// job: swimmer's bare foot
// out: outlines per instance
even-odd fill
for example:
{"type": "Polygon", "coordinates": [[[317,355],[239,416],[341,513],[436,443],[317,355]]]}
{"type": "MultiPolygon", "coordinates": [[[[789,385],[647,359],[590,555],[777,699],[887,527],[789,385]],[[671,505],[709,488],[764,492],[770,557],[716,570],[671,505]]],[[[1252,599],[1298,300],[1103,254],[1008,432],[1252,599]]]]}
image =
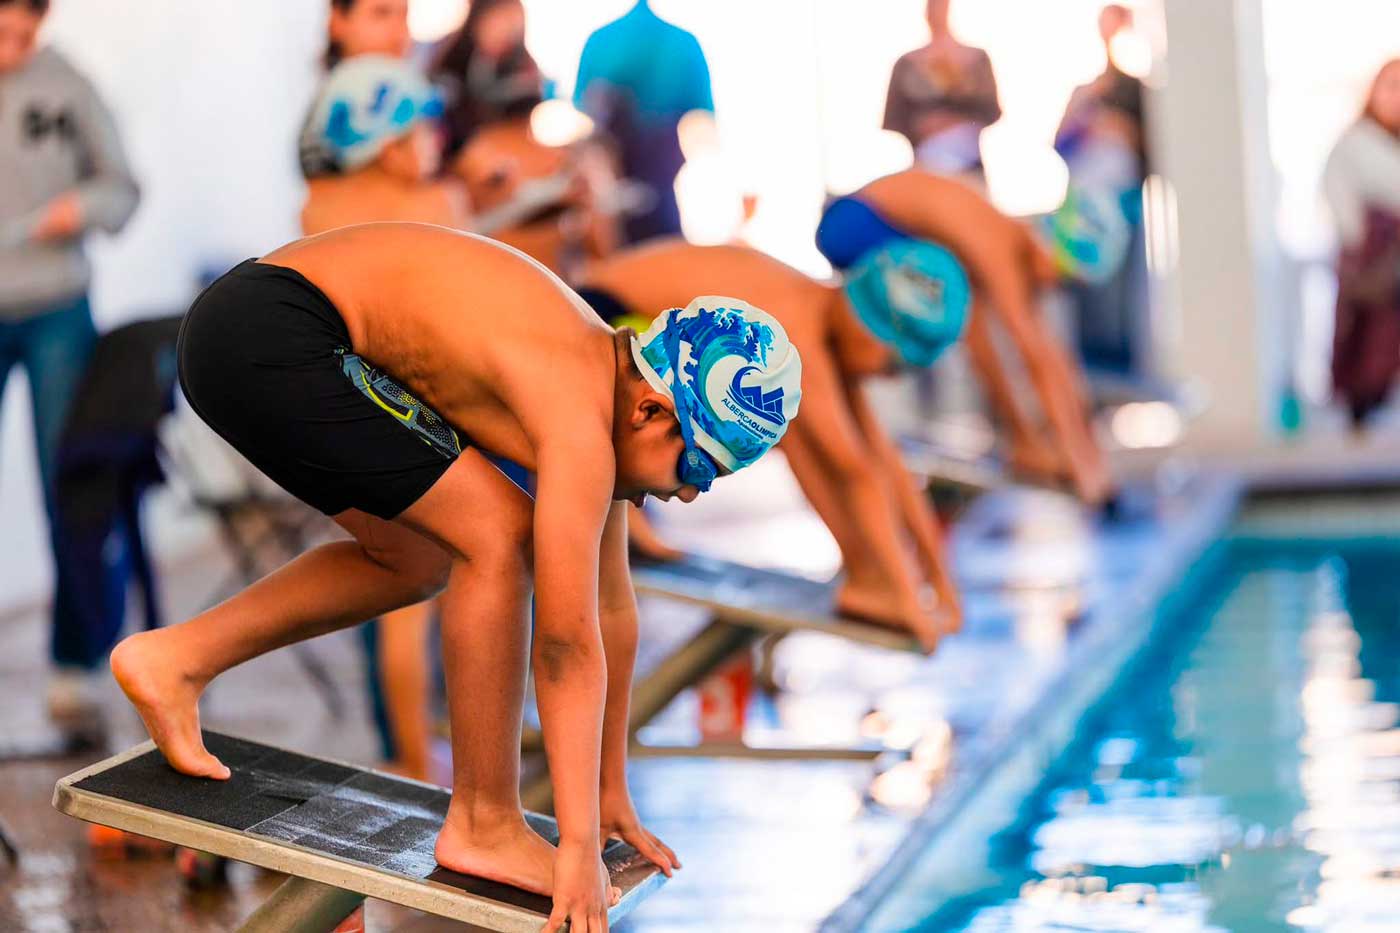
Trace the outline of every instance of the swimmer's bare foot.
{"type": "Polygon", "coordinates": [[[1073,487],[1080,500],[1091,506],[1101,506],[1108,502],[1117,492],[1115,485],[1105,466],[1096,463],[1078,472],[1074,478],[1073,487]]]}
{"type": "Polygon", "coordinates": [[[204,747],[199,723],[198,700],[205,685],[184,675],[172,653],[164,647],[165,632],[149,631],[130,636],[117,645],[111,653],[110,666],[117,683],[136,708],[151,737],[172,768],[187,775],[225,780],[231,776],[230,770],[204,747]]]}
{"type": "Polygon", "coordinates": [[[674,548],[665,543],[644,511],[634,506],[628,506],[628,544],[631,555],[644,560],[656,562],[673,562],[681,560],[685,556],[684,552],[674,548]]]}
{"type": "MultiPolygon", "coordinates": [[[[436,842],[435,855],[438,864],[453,871],[503,883],[549,897],[553,889],[553,867],[557,849],[529,827],[518,810],[484,818],[461,817],[456,809],[449,808],[448,815],[436,842]]],[[[614,905],[620,898],[620,891],[613,886],[611,896],[614,905]]]]}
{"type": "Polygon", "coordinates": [[[926,653],[932,653],[936,648],[940,637],[946,633],[946,624],[940,615],[931,608],[915,606],[901,607],[896,599],[886,590],[859,587],[848,582],[841,586],[836,595],[835,608],[839,615],[870,624],[905,631],[914,637],[926,653]]]}
{"type": "Polygon", "coordinates": [[[935,614],[939,622],[941,633],[946,636],[962,631],[964,620],[960,603],[940,596],[935,614]]]}

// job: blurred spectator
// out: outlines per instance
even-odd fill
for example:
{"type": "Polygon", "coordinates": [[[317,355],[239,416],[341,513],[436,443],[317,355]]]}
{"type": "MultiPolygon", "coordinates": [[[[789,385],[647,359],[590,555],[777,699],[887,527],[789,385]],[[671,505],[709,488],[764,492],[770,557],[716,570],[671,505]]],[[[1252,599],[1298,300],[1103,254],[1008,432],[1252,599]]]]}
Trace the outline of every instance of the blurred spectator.
{"type": "Polygon", "coordinates": [[[408,0],[332,0],[328,28],[328,44],[324,58],[324,65],[328,71],[345,59],[367,54],[376,54],[402,58],[407,57],[412,47],[412,40],[408,24],[408,0]]]}
{"type": "Polygon", "coordinates": [[[463,26],[445,41],[431,69],[431,77],[444,88],[446,103],[447,154],[451,159],[480,128],[496,122],[526,118],[544,98],[543,78],[538,66],[525,45],[525,13],[521,0],[473,0],[463,26]]]}
{"type": "Polygon", "coordinates": [[[1323,190],[1337,224],[1340,241],[1337,307],[1332,366],[1333,388],[1349,409],[1354,428],[1361,429],[1369,415],[1385,401],[1400,365],[1400,58],[1386,63],[1373,81],[1362,116],[1346,129],[1334,147],[1324,171],[1323,190]]]}
{"type": "Polygon", "coordinates": [[[1001,112],[995,77],[988,55],[983,50],[963,45],[948,31],[950,0],[928,0],[926,12],[932,38],[927,45],[903,55],[895,64],[889,81],[883,127],[906,136],[915,150],[915,161],[921,168],[942,174],[981,176],[980,132],[1000,118],[1001,112]]]}
{"type": "MultiPolygon", "coordinates": [[[[412,40],[408,24],[408,0],[331,0],[327,29],[328,37],[323,63],[327,71],[331,72],[344,61],[364,55],[378,55],[402,59],[408,56],[412,48],[412,40]]],[[[326,162],[328,151],[320,139],[320,129],[312,119],[320,102],[320,92],[302,128],[299,144],[299,156],[303,176],[308,179],[338,171],[334,164],[326,162]]]]}
{"type": "Polygon", "coordinates": [[[649,206],[626,219],[626,242],[633,243],[654,237],[681,234],[680,216],[674,189],[676,177],[685,161],[677,131],[681,118],[692,111],[714,112],[709,70],[703,50],[694,35],[656,16],[647,0],[639,0],[627,14],[599,28],[587,39],[580,61],[574,95],[575,105],[594,119],[597,125],[611,136],[618,148],[623,177],[644,184],[652,196],[649,206]]]}
{"type": "Polygon", "coordinates": [[[1140,179],[1146,159],[1144,124],[1143,87],[1140,79],[1124,71],[1118,63],[1114,45],[1117,38],[1134,30],[1134,16],[1129,8],[1119,4],[1108,4],[1100,12],[1098,26],[1106,61],[1105,70],[1091,82],[1076,88],[1071,97],[1056,135],[1055,149],[1068,159],[1097,141],[1106,140],[1120,144],[1138,158],[1139,164],[1133,168],[1140,179]]]}
{"type": "Polygon", "coordinates": [[[521,250],[568,280],[585,258],[610,252],[617,240],[616,225],[608,204],[613,197],[614,170],[596,145],[546,144],[536,136],[531,117],[545,98],[545,81],[525,45],[525,15],[520,0],[474,0],[460,30],[443,42],[431,75],[445,91],[447,150],[451,170],[466,182],[470,202],[478,219],[477,230],[521,250]]]}
{"type": "Polygon", "coordinates": [[[332,168],[333,172],[308,179],[308,196],[302,214],[303,231],[309,235],[345,225],[378,221],[415,221],[465,229],[469,221],[465,192],[456,178],[434,180],[440,167],[440,148],[432,119],[442,113],[439,97],[418,70],[403,60],[379,55],[363,55],[336,65],[321,91],[309,122],[308,144],[317,152],[317,162],[332,168]]]}
{"type": "Polygon", "coordinates": [[[1147,167],[1142,82],[1119,67],[1115,43],[1135,27],[1131,9],[1111,3],[1100,12],[1098,26],[1106,61],[1103,73],[1073,92],[1055,137],[1055,147],[1068,166],[1069,184],[1064,204],[1046,223],[1052,246],[1063,269],[1070,274],[1072,282],[1068,290],[1076,312],[1076,327],[1081,354],[1090,366],[1123,374],[1132,373],[1140,355],[1147,301],[1145,242],[1141,224],[1141,190],[1147,167]]]}
{"type": "MultiPolygon", "coordinates": [[[[31,388],[34,429],[44,501],[52,534],[56,512],[56,452],[71,403],[98,338],[87,299],[91,270],[83,249],[84,234],[95,228],[112,233],[121,230],[136,208],[139,197],[111,116],[91,84],[54,48],[36,46],[37,33],[48,8],[47,0],[0,0],[0,102],[10,116],[0,129],[0,174],[7,180],[0,188],[0,389],[14,364],[25,366],[31,388]]],[[[60,675],[50,692],[50,709],[66,713],[79,681],[60,675]]],[[[51,650],[57,664],[82,666],[86,661],[56,637],[51,650]]]]}

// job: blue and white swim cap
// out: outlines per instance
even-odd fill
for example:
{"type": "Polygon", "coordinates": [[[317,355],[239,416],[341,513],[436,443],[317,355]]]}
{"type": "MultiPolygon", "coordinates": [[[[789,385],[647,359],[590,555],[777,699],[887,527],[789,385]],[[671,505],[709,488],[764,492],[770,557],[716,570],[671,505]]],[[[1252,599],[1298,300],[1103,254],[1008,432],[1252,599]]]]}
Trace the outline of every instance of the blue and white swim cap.
{"type": "Polygon", "coordinates": [[[402,136],[421,120],[442,114],[442,104],[437,92],[417,68],[400,59],[377,55],[364,55],[347,59],[332,70],[321,89],[311,115],[303,143],[314,163],[327,165],[331,170],[352,171],[372,162],[386,146],[402,136]]]}
{"type": "Polygon", "coordinates": [[[772,315],[738,299],[706,295],[695,299],[684,309],[670,309],[657,316],[645,333],[632,339],[633,357],[650,386],[674,400],[678,416],[689,420],[681,425],[697,446],[728,473],[750,465],[782,438],[790,421],[797,416],[801,395],[801,360],[782,326],[772,315]]]}
{"type": "Polygon", "coordinates": [[[949,250],[928,241],[906,238],[888,243],[868,252],[846,272],[845,292],[861,322],[878,338],[895,349],[905,364],[918,367],[930,366],[945,349],[957,341],[966,321],[971,298],[970,284],[962,266],[949,250]]]}

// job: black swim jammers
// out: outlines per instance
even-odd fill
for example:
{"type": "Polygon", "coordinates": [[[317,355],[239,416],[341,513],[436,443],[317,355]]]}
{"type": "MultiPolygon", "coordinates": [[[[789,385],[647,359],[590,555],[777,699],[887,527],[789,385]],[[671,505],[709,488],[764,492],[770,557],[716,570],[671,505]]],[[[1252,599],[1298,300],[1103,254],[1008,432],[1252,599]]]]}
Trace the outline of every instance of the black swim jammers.
{"type": "Polygon", "coordinates": [[[463,447],[463,438],[408,391],[352,352],[348,328],[324,292],[293,269],[247,260],[214,282],[195,300],[181,327],[178,345],[180,383],[192,407],[219,435],[288,492],[329,516],[353,508],[390,520],[420,498],[444,474],[463,447]]]}

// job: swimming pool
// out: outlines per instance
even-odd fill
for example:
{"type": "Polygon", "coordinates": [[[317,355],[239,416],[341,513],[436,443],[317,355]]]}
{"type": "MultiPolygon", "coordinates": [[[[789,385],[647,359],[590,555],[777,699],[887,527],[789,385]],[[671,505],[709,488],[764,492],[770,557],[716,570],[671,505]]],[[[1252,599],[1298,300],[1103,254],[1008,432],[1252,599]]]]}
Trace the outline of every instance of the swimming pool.
{"type": "MultiPolygon", "coordinates": [[[[1275,930],[1400,931],[1400,612],[1400,541],[1290,541],[1232,540],[1189,602],[1160,624],[1159,634],[1079,725],[1073,741],[975,866],[947,866],[965,879],[961,895],[943,898],[914,929],[922,931],[1270,931],[1275,930]]],[[[866,928],[910,928],[884,923],[929,894],[907,888],[897,892],[866,928]]]]}

